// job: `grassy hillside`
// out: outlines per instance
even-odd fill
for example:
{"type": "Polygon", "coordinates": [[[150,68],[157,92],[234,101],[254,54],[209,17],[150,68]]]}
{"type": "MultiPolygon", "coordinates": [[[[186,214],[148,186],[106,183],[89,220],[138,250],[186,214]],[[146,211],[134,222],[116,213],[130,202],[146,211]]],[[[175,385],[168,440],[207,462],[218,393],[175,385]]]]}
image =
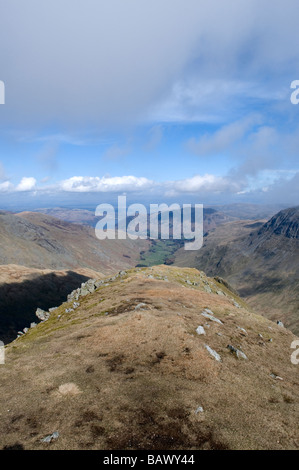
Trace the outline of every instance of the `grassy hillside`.
{"type": "Polygon", "coordinates": [[[0,386],[0,403],[1,423],[0,444],[2,448],[49,449],[297,449],[299,445],[297,429],[299,414],[298,367],[290,362],[290,346],[295,337],[291,332],[254,313],[223,284],[194,269],[158,266],[153,268],[131,270],[103,281],[96,291],[88,295],[81,295],[76,306],[71,298],[51,314],[49,318],[6,347],[6,364],[1,366],[0,386]],[[43,442],[44,437],[57,433],[51,443],[43,442]],[[245,354],[245,359],[228,347],[228,345],[245,354]],[[204,329],[205,334],[198,334],[199,326],[204,329]]]}

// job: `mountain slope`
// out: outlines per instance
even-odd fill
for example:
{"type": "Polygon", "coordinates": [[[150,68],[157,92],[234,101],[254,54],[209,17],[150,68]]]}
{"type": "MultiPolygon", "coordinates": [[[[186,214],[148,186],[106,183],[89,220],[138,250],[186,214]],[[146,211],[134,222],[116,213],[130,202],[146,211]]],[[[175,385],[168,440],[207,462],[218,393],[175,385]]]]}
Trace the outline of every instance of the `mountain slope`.
{"type": "Polygon", "coordinates": [[[117,269],[121,269],[135,265],[139,257],[139,251],[147,246],[147,241],[115,240],[105,240],[101,241],[97,239],[93,228],[81,225],[72,224],[43,214],[28,212],[24,212],[16,215],[0,212],[0,235],[1,239],[0,252],[0,264],[15,264],[40,269],[51,269],[55,270],[88,268],[98,272],[109,273],[117,269]]]}
{"type": "Polygon", "coordinates": [[[250,304],[272,319],[284,321],[294,332],[299,333],[299,319],[298,315],[299,307],[299,234],[299,206],[281,211],[264,224],[258,221],[248,222],[235,222],[217,227],[214,231],[209,233],[202,248],[199,252],[186,255],[181,249],[175,260],[175,264],[181,266],[192,266],[204,270],[210,275],[219,275],[227,279],[250,304]]]}
{"type": "Polygon", "coordinates": [[[290,362],[290,346],[295,337],[291,332],[250,311],[242,301],[227,289],[223,283],[208,278],[198,270],[159,266],[153,268],[132,270],[103,281],[92,294],[78,296],[79,305],[74,306],[75,293],[43,322],[6,347],[6,364],[1,366],[0,387],[1,427],[0,440],[1,448],[48,449],[295,449],[299,447],[298,424],[298,367],[290,362]],[[236,355],[227,345],[232,346],[245,354],[245,358],[236,355]],[[44,437],[57,433],[51,443],[41,442],[44,437]],[[201,326],[206,333],[200,336],[196,330],[201,326]]]}

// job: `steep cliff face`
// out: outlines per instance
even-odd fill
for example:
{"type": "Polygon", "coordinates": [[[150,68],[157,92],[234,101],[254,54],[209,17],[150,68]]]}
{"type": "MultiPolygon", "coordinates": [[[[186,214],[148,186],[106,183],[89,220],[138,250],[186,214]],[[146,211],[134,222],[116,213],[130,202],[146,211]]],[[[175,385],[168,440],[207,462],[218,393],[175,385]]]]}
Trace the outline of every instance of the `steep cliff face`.
{"type": "Polygon", "coordinates": [[[6,364],[1,366],[0,387],[1,426],[0,441],[2,448],[50,449],[295,449],[299,447],[297,429],[298,417],[298,366],[291,363],[291,344],[296,338],[290,331],[256,314],[220,279],[213,279],[194,269],[159,266],[152,268],[130,270],[105,279],[89,281],[70,294],[64,303],[49,314],[47,319],[31,329],[6,347],[6,364]]]}
{"type": "Polygon", "coordinates": [[[299,206],[296,207],[288,209],[281,211],[270,219],[258,232],[259,237],[260,236],[267,234],[269,238],[273,234],[278,235],[282,235],[288,238],[299,239],[299,206]]]}

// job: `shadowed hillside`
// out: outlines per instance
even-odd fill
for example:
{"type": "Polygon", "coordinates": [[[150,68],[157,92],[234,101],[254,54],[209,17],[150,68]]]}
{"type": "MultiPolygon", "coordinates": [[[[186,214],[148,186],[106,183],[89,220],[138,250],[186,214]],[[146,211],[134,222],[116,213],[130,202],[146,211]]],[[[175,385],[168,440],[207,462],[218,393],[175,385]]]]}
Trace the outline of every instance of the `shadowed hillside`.
{"type": "Polygon", "coordinates": [[[34,273],[31,278],[20,282],[0,284],[0,338],[5,344],[15,339],[18,331],[22,331],[25,327],[29,327],[31,322],[39,322],[35,314],[37,307],[47,310],[52,307],[59,305],[64,301],[68,293],[77,288],[88,279],[88,277],[71,271],[65,272],[54,272],[42,275],[34,273]]]}

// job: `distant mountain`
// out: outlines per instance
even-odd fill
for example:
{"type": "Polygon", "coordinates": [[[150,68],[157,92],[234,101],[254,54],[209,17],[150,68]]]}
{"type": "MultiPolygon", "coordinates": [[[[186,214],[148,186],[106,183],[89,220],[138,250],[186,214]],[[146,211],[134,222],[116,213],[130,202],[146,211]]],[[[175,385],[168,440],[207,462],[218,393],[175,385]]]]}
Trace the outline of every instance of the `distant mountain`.
{"type": "Polygon", "coordinates": [[[90,294],[82,291],[73,293],[50,315],[49,319],[37,325],[7,346],[5,351],[6,363],[1,369],[0,406],[1,424],[0,449],[53,450],[86,449],[180,451],[183,456],[186,450],[298,449],[298,367],[290,361],[292,341],[299,340],[289,331],[250,311],[244,302],[223,284],[194,269],[181,269],[176,267],[156,266],[148,269],[133,269],[104,280],[95,290],[90,282],[90,294]]]}
{"type": "Polygon", "coordinates": [[[285,209],[287,207],[285,205],[277,204],[261,204],[239,203],[235,203],[231,204],[227,204],[211,206],[216,210],[226,215],[240,220],[263,219],[268,219],[274,215],[281,210],[285,209]]]}
{"type": "Polygon", "coordinates": [[[247,299],[251,305],[257,308],[270,318],[283,321],[295,332],[299,333],[299,242],[298,238],[299,214],[299,207],[282,210],[267,222],[259,221],[246,222],[238,221],[219,226],[206,237],[203,248],[197,252],[190,252],[186,255],[183,250],[179,250],[175,259],[175,264],[182,266],[193,266],[204,270],[210,275],[223,277],[247,299]]]}
{"type": "Polygon", "coordinates": [[[89,210],[81,209],[69,209],[57,207],[58,208],[53,208],[37,209],[33,212],[37,212],[52,216],[61,220],[72,223],[87,225],[94,227],[99,219],[100,218],[96,217],[94,212],[89,210]]]}
{"type": "Polygon", "coordinates": [[[116,240],[105,240],[101,241],[96,238],[94,229],[90,227],[63,221],[48,215],[30,212],[25,212],[17,214],[2,212],[0,216],[0,235],[1,239],[0,252],[0,264],[15,264],[38,269],[75,269],[88,268],[104,274],[112,272],[116,269],[120,269],[135,265],[139,257],[139,251],[147,247],[148,241],[116,240]]]}
{"type": "MultiPolygon", "coordinates": [[[[77,209],[71,209],[61,208],[57,207],[59,208],[38,209],[33,212],[41,213],[52,216],[59,219],[72,223],[87,225],[94,227],[99,219],[93,212],[89,210],[77,209]]],[[[235,217],[231,216],[213,208],[204,208],[203,214],[204,216],[204,231],[206,232],[210,230],[220,224],[235,220],[235,217]]],[[[194,210],[192,213],[192,220],[194,220],[194,210]]],[[[132,220],[132,217],[128,217],[128,221],[132,220]]],[[[150,221],[150,217],[148,215],[148,222],[150,221]]]]}

